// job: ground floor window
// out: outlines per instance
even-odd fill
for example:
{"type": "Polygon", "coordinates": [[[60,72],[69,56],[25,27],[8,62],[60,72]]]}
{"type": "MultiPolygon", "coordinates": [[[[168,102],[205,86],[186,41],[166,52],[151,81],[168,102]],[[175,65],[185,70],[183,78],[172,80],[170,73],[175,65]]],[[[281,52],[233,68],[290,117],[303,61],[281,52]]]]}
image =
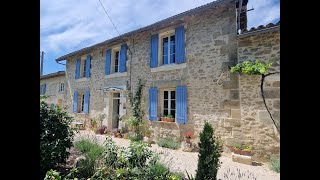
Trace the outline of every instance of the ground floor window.
{"type": "Polygon", "coordinates": [[[163,93],[163,116],[171,115],[174,119],[175,117],[176,105],[175,94],[175,90],[164,90],[163,93]]]}
{"type": "Polygon", "coordinates": [[[83,113],[84,111],[84,100],[85,96],[84,98],[85,94],[80,92],[79,91],[78,97],[78,101],[77,105],[78,103],[77,112],[79,113],[83,113]]]}

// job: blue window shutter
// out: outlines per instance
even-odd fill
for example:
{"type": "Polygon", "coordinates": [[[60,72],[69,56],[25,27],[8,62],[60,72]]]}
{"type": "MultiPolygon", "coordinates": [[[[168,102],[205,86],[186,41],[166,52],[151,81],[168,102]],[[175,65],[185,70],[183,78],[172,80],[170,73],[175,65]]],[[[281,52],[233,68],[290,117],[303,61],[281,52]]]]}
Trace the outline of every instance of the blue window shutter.
{"type": "Polygon", "coordinates": [[[43,94],[47,93],[46,92],[46,84],[43,84],[43,94]]]}
{"type": "Polygon", "coordinates": [[[152,68],[157,67],[158,63],[158,34],[154,34],[156,35],[152,35],[151,38],[150,54],[150,67],[152,68]]]}
{"type": "Polygon", "coordinates": [[[185,33],[184,26],[180,26],[175,29],[175,42],[176,40],[175,48],[176,52],[175,53],[176,58],[175,59],[176,63],[184,63],[185,61],[185,33]]]}
{"type": "Polygon", "coordinates": [[[176,89],[176,122],[179,124],[186,124],[187,122],[187,90],[186,86],[177,86],[176,89]]]}
{"type": "Polygon", "coordinates": [[[54,108],[54,104],[52,103],[50,108],[53,110],[54,108]]]}
{"type": "Polygon", "coordinates": [[[127,52],[127,46],[128,45],[124,44],[122,46],[121,44],[120,57],[120,63],[119,72],[125,72],[126,70],[126,62],[127,56],[126,58],[127,52]]]}
{"type": "Polygon", "coordinates": [[[110,74],[110,70],[111,60],[111,49],[108,49],[106,52],[106,62],[105,71],[105,75],[106,75],[110,74]]]}
{"type": "Polygon", "coordinates": [[[85,75],[87,78],[90,77],[90,71],[91,67],[90,69],[91,61],[91,55],[87,55],[86,64],[86,75],[85,75]]]}
{"type": "Polygon", "coordinates": [[[79,59],[77,59],[76,67],[75,78],[75,79],[79,79],[80,73],[80,66],[81,60],[79,59]]]}
{"type": "Polygon", "coordinates": [[[86,91],[85,93],[84,100],[84,113],[87,114],[89,113],[89,103],[90,95],[90,91],[86,91]]]}
{"type": "Polygon", "coordinates": [[[74,91],[73,102],[73,112],[77,112],[77,108],[78,98],[78,92],[76,91],[74,91]]]}
{"type": "Polygon", "coordinates": [[[157,120],[157,113],[158,97],[158,93],[157,93],[158,91],[156,87],[153,87],[149,89],[149,119],[153,121],[156,120],[157,120]]]}

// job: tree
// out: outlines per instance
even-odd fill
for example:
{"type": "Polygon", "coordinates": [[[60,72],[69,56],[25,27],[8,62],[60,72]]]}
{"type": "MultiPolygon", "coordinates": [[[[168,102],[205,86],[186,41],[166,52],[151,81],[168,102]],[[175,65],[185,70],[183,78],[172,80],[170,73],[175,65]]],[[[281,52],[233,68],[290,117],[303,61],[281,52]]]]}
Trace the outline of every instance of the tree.
{"type": "Polygon", "coordinates": [[[197,170],[196,173],[196,180],[216,180],[217,176],[217,172],[220,166],[219,158],[221,155],[222,150],[222,146],[220,140],[214,134],[214,130],[212,126],[207,122],[205,122],[204,128],[200,135],[199,149],[199,153],[198,157],[199,157],[197,170]]]}
{"type": "Polygon", "coordinates": [[[45,175],[48,170],[56,168],[60,164],[65,163],[65,161],[69,155],[67,148],[71,148],[72,144],[74,133],[70,126],[71,121],[74,119],[70,116],[63,110],[58,106],[52,109],[48,107],[48,106],[44,101],[44,97],[41,97],[40,100],[40,175],[43,179],[45,175]]]}

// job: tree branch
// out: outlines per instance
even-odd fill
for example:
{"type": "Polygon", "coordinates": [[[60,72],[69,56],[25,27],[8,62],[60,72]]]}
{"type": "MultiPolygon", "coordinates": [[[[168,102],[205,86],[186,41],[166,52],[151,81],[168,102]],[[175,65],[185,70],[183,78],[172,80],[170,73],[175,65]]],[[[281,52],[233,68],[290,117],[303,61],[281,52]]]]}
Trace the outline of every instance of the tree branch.
{"type": "Polygon", "coordinates": [[[279,128],[275,121],[271,114],[271,113],[268,108],[265,100],[263,86],[264,80],[267,76],[280,73],[281,72],[272,72],[274,73],[270,73],[266,74],[267,75],[262,74],[261,83],[261,88],[260,86],[261,90],[261,93],[265,107],[266,107],[268,113],[269,113],[271,120],[272,118],[273,123],[275,126],[279,134],[280,134],[280,126],[279,128]]]}

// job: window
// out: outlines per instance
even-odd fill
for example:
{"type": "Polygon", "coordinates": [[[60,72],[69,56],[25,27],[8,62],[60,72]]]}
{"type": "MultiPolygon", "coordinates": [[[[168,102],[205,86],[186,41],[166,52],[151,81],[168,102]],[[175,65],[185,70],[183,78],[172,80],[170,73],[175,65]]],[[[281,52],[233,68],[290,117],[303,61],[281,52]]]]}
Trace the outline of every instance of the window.
{"type": "Polygon", "coordinates": [[[168,91],[163,91],[163,116],[171,115],[175,118],[176,105],[175,96],[175,92],[174,90],[168,91]]]}
{"type": "Polygon", "coordinates": [[[78,97],[78,101],[77,105],[78,103],[77,112],[79,113],[83,113],[84,111],[84,98],[85,94],[83,93],[79,93],[78,97]]]}
{"type": "Polygon", "coordinates": [[[40,94],[43,95],[46,93],[46,84],[42,84],[44,85],[41,85],[40,94]]]}
{"type": "Polygon", "coordinates": [[[88,78],[90,77],[91,61],[92,58],[90,54],[85,57],[84,56],[78,59],[77,58],[76,64],[75,79],[84,78],[84,77],[88,78]]]}
{"type": "Polygon", "coordinates": [[[114,62],[114,72],[119,72],[119,59],[120,51],[116,51],[115,53],[114,62]]]}
{"type": "Polygon", "coordinates": [[[86,59],[82,59],[81,62],[80,69],[81,67],[80,74],[80,78],[86,77],[86,69],[87,71],[86,64],[86,59]]]}
{"type": "Polygon", "coordinates": [[[59,92],[63,92],[65,87],[64,83],[60,83],[59,86],[59,92]]]}
{"type": "Polygon", "coordinates": [[[168,64],[175,63],[175,35],[170,35],[172,36],[163,37],[162,40],[162,64],[168,64]]]}

